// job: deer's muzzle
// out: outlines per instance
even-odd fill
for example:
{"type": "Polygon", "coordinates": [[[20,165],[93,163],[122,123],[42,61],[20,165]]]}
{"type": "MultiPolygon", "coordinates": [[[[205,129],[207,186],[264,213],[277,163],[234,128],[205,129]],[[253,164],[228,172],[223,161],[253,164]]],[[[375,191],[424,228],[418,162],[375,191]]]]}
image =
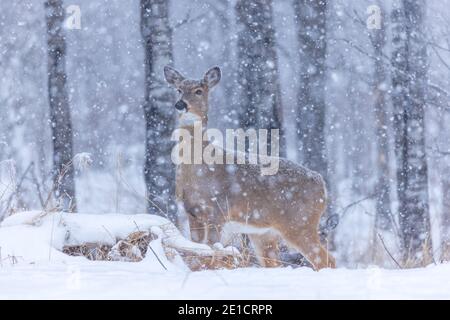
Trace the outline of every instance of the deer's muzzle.
{"type": "Polygon", "coordinates": [[[179,100],[175,105],[175,107],[176,109],[181,111],[182,110],[187,109],[187,105],[183,100],[179,100]]]}

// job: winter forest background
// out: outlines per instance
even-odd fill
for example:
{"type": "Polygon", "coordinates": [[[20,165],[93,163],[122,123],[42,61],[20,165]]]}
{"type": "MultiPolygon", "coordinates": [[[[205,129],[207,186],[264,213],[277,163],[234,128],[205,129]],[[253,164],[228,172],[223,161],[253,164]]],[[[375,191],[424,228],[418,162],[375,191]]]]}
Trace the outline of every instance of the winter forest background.
{"type": "Polygon", "coordinates": [[[281,147],[287,157],[323,174],[327,180],[331,204],[323,225],[329,246],[340,266],[355,267],[375,264],[387,267],[424,265],[450,257],[450,112],[450,1],[396,0],[321,1],[299,0],[191,0],[96,0],[0,1],[0,219],[18,211],[59,205],[47,195],[63,190],[61,206],[81,212],[104,213],[141,213],[152,209],[148,199],[165,204],[169,217],[176,217],[170,198],[173,183],[167,139],[173,131],[175,94],[163,80],[163,66],[170,63],[188,77],[200,78],[209,67],[217,65],[222,68],[223,80],[211,96],[209,117],[210,125],[217,128],[280,127],[285,137],[281,147]],[[81,15],[81,28],[62,28],[65,9],[72,5],[79,6],[81,15]],[[52,181],[66,169],[58,184],[52,181]],[[73,165],[63,166],[73,160],[73,165]]]}

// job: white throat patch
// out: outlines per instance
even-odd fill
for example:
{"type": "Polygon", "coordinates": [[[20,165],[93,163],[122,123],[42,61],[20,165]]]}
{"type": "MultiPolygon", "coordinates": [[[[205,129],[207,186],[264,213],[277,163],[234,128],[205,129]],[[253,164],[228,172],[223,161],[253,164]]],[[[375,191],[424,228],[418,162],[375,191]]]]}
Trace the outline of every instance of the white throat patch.
{"type": "Polygon", "coordinates": [[[184,112],[180,117],[178,121],[180,127],[181,126],[192,126],[197,122],[201,121],[202,120],[201,117],[196,114],[189,112],[184,112]]]}

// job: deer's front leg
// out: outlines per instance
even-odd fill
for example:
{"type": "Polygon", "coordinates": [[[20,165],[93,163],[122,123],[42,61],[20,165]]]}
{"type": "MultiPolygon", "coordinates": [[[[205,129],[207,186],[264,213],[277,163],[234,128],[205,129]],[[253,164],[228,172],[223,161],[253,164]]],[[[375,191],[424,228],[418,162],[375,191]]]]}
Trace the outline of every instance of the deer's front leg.
{"type": "Polygon", "coordinates": [[[186,209],[183,201],[179,200],[177,201],[178,219],[178,226],[182,234],[187,238],[195,242],[203,243],[207,243],[207,229],[206,225],[200,215],[198,215],[197,210],[193,209],[186,209]]]}
{"type": "Polygon", "coordinates": [[[177,200],[176,205],[177,203],[177,213],[178,213],[177,217],[177,221],[178,227],[183,236],[188,239],[191,239],[192,235],[190,231],[190,224],[189,217],[190,215],[186,212],[184,204],[182,200],[177,200]]]}
{"type": "Polygon", "coordinates": [[[190,227],[191,237],[192,241],[204,243],[210,245],[220,242],[221,226],[213,217],[212,212],[209,208],[193,208],[192,211],[188,211],[189,221],[190,227]]]}
{"type": "Polygon", "coordinates": [[[204,222],[194,215],[188,214],[189,216],[189,226],[190,230],[191,238],[192,241],[202,243],[206,243],[207,241],[207,227],[205,223],[204,222]]]}

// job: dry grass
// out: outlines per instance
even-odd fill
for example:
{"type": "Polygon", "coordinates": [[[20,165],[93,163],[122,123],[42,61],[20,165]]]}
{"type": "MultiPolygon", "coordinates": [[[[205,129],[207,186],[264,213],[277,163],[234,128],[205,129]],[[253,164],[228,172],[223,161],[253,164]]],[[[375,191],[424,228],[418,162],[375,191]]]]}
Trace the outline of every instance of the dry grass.
{"type": "Polygon", "coordinates": [[[66,254],[72,256],[83,256],[90,260],[107,260],[107,256],[111,249],[111,246],[94,243],[86,243],[81,245],[76,245],[64,246],[62,251],[66,254]]]}
{"type": "MultiPolygon", "coordinates": [[[[158,237],[149,231],[136,231],[127,236],[127,238],[118,240],[114,246],[95,243],[88,243],[77,245],[63,246],[63,253],[73,256],[83,256],[90,260],[124,261],[129,262],[138,262],[143,260],[147,254],[152,254],[157,258],[160,264],[165,268],[160,259],[153,250],[149,253],[151,248],[149,244],[158,237]]],[[[224,269],[232,269],[247,266],[239,253],[234,254],[215,249],[213,255],[206,255],[202,252],[197,253],[191,249],[176,248],[176,249],[164,246],[166,257],[169,261],[174,261],[178,255],[192,271],[224,269]]]]}
{"type": "Polygon", "coordinates": [[[139,262],[145,257],[149,243],[157,237],[150,232],[142,231],[132,232],[126,239],[118,240],[114,246],[95,243],[86,243],[79,245],[69,245],[63,247],[63,252],[71,256],[83,256],[90,260],[128,261],[131,262],[139,262]]]}
{"type": "Polygon", "coordinates": [[[246,267],[245,266],[239,256],[235,255],[224,255],[219,253],[211,256],[196,255],[192,255],[192,253],[183,252],[178,251],[178,252],[183,260],[189,267],[193,271],[209,270],[226,269],[233,269],[242,267],[246,267]]]}
{"type": "Polygon", "coordinates": [[[440,260],[441,263],[446,262],[450,262],[450,241],[443,241],[441,245],[440,260]]]}
{"type": "Polygon", "coordinates": [[[430,238],[427,238],[425,241],[421,251],[421,257],[411,256],[411,254],[408,255],[402,262],[402,268],[412,268],[425,267],[435,262],[433,257],[433,253],[430,238]]]}

